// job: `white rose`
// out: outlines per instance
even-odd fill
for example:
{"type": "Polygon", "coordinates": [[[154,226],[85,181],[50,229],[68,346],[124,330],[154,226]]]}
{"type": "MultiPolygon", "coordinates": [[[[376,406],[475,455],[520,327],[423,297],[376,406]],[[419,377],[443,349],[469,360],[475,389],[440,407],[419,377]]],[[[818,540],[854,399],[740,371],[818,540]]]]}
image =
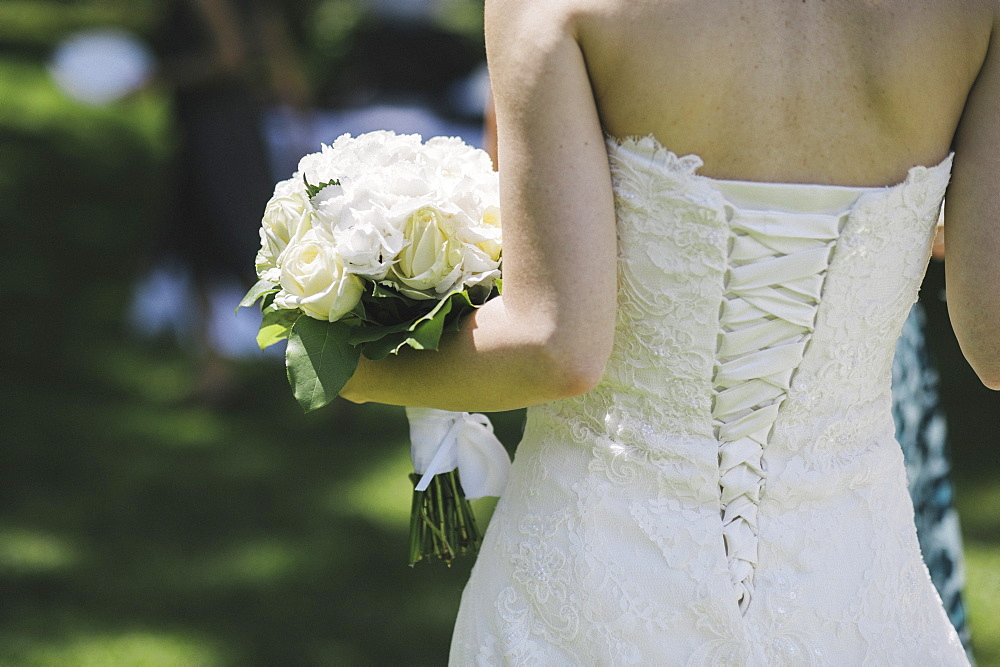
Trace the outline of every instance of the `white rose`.
{"type": "Polygon", "coordinates": [[[432,298],[428,293],[432,290],[442,294],[452,289],[462,276],[461,266],[464,258],[462,244],[455,236],[448,219],[440,210],[432,206],[423,206],[409,215],[403,225],[403,232],[409,244],[399,252],[396,264],[390,269],[389,277],[400,285],[404,293],[415,298],[432,298]]]}
{"type": "Polygon", "coordinates": [[[280,278],[281,290],[275,297],[274,303],[277,307],[290,309],[299,308],[307,315],[316,319],[333,322],[338,320],[350,311],[360,300],[364,290],[364,283],[359,277],[346,272],[331,244],[322,240],[314,230],[304,235],[302,239],[288,247],[283,258],[280,278]]]}
{"type": "Polygon", "coordinates": [[[281,268],[281,256],[289,244],[298,239],[312,228],[313,209],[307,197],[302,193],[286,190],[286,194],[273,196],[266,206],[260,231],[261,246],[255,261],[258,277],[273,282],[278,282],[281,268]]]}
{"type": "Polygon", "coordinates": [[[483,211],[481,220],[475,224],[469,224],[458,229],[456,233],[462,243],[463,258],[461,283],[466,286],[481,284],[500,277],[500,260],[502,252],[502,243],[499,208],[491,205],[483,211]]]}
{"type": "Polygon", "coordinates": [[[501,256],[502,246],[502,240],[500,210],[498,206],[489,206],[483,211],[482,224],[475,230],[480,239],[476,245],[484,251],[492,261],[498,262],[501,256]]]}

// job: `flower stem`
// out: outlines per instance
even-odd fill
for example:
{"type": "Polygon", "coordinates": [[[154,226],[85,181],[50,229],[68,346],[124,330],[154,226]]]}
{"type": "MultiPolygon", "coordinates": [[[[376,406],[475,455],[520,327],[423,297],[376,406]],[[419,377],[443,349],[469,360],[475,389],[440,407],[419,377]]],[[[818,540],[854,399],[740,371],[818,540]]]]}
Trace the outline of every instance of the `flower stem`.
{"type": "MultiPolygon", "coordinates": [[[[426,556],[434,555],[449,565],[454,558],[461,555],[477,555],[480,546],[481,538],[470,503],[464,496],[458,472],[453,471],[435,476],[426,490],[422,492],[414,491],[411,507],[409,564],[413,566],[426,556]]],[[[421,476],[413,473],[410,478],[416,486],[421,476]]]]}

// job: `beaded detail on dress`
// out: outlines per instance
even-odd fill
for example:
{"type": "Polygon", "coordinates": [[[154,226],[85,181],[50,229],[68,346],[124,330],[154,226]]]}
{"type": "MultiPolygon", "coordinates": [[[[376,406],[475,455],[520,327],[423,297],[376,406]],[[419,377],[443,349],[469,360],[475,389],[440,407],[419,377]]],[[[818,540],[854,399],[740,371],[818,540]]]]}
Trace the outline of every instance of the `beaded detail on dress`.
{"type": "Polygon", "coordinates": [[[678,157],[650,138],[608,141],[618,231],[618,306],[614,345],[602,381],[591,393],[530,408],[504,497],[498,503],[463,598],[452,644],[451,665],[671,664],[688,665],[968,664],[921,562],[902,462],[889,411],[889,376],[894,341],[919,290],[950,169],[950,158],[935,167],[915,167],[899,186],[869,189],[832,209],[827,200],[843,190],[832,186],[772,186],[779,201],[800,198],[802,206],[756,206],[742,204],[727,183],[700,176],[697,156],[678,157]]]}

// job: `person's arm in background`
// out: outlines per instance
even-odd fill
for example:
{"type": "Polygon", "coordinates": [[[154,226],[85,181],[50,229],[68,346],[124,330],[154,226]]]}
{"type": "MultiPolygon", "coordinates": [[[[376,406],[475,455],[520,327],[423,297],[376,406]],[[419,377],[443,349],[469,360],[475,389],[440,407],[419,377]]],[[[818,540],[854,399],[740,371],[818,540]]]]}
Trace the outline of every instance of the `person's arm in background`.
{"type": "MultiPolygon", "coordinates": [[[[208,40],[206,45],[196,50],[173,55],[159,64],[155,83],[173,88],[182,89],[215,83],[221,79],[240,75],[247,65],[248,49],[238,23],[238,18],[228,0],[184,0],[183,5],[190,9],[192,20],[197,20],[204,29],[208,40]]],[[[199,25],[191,25],[186,30],[196,30],[199,25]]]]}
{"type": "Polygon", "coordinates": [[[1000,111],[1000,0],[994,0],[994,28],[988,53],[968,100],[955,137],[955,158],[953,174],[947,197],[948,220],[946,233],[948,258],[945,266],[949,313],[956,336],[963,353],[983,383],[991,389],[1000,389],[1000,111]]]}
{"type": "Polygon", "coordinates": [[[209,30],[213,45],[213,50],[218,68],[226,72],[236,72],[245,64],[247,57],[247,48],[239,27],[238,18],[227,0],[193,0],[193,5],[197,8],[209,30]]]}
{"type": "Polygon", "coordinates": [[[616,238],[612,189],[604,139],[582,53],[574,34],[573,24],[558,2],[536,3],[532,0],[491,0],[486,3],[486,38],[498,119],[499,151],[504,163],[501,197],[504,237],[504,293],[464,320],[461,331],[444,336],[439,353],[409,350],[376,363],[363,359],[341,394],[350,400],[461,410],[491,411],[517,408],[586,392],[598,383],[611,350],[616,306],[616,238]]]}
{"type": "Polygon", "coordinates": [[[261,49],[265,62],[268,88],[278,102],[300,111],[309,108],[311,101],[311,86],[299,50],[296,45],[286,16],[273,0],[255,3],[252,14],[255,34],[260,38],[261,49]]]}

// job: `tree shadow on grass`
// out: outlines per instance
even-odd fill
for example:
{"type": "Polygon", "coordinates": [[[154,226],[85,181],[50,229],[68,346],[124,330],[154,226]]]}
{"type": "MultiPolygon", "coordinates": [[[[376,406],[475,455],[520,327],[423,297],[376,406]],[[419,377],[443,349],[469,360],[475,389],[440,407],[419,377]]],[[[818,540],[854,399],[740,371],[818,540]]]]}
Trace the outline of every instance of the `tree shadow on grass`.
{"type": "Polygon", "coordinates": [[[193,384],[197,365],[186,356],[122,341],[95,345],[77,363],[39,373],[36,365],[22,365],[7,385],[6,464],[0,472],[0,498],[5,509],[0,524],[0,661],[16,664],[70,663],[147,664],[440,664],[445,661],[451,626],[471,561],[448,568],[438,563],[406,566],[408,498],[406,424],[400,408],[336,405],[306,416],[295,406],[277,361],[241,368],[238,395],[225,410],[180,399],[193,384]],[[398,471],[400,481],[380,499],[382,483],[398,471]]]}

